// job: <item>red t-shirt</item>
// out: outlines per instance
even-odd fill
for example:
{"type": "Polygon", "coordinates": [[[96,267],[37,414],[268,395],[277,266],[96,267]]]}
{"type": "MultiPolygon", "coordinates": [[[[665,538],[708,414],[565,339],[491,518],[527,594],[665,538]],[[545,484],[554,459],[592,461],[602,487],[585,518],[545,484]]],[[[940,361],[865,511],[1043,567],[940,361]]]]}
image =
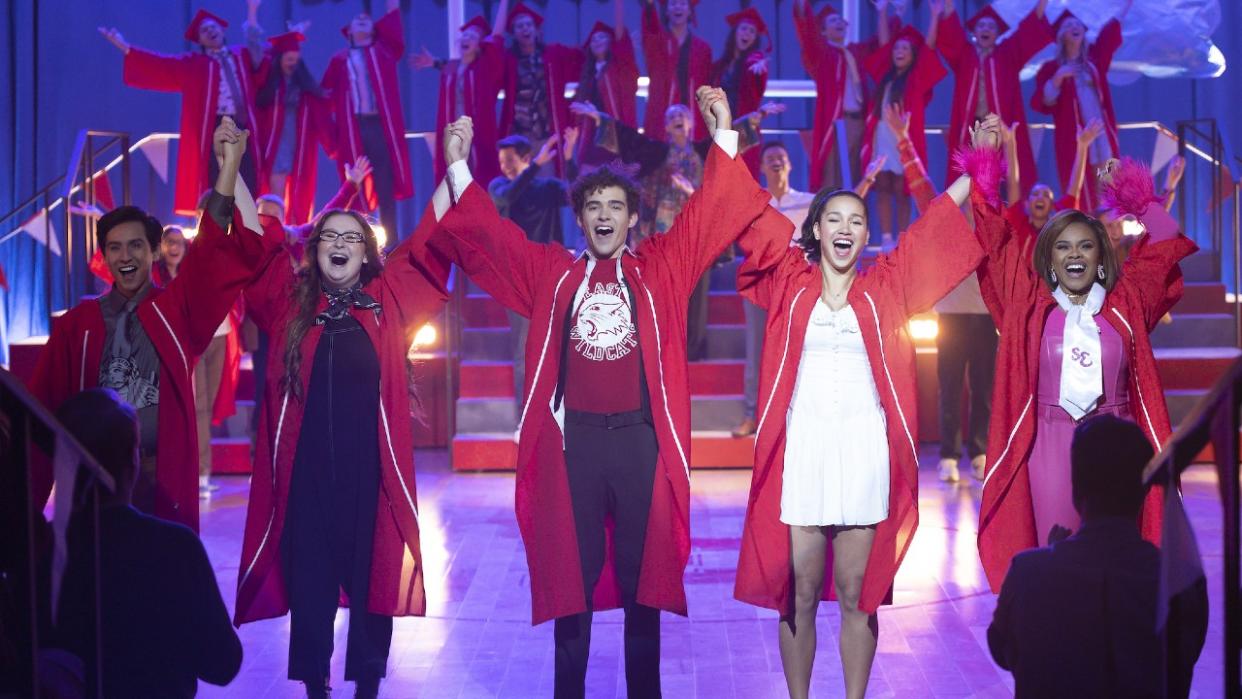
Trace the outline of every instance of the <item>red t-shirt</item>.
{"type": "Polygon", "coordinates": [[[596,263],[571,323],[568,343],[565,392],[564,399],[566,408],[586,412],[607,414],[633,411],[641,408],[639,358],[637,332],[626,295],[617,277],[616,260],[603,260],[596,263]]]}

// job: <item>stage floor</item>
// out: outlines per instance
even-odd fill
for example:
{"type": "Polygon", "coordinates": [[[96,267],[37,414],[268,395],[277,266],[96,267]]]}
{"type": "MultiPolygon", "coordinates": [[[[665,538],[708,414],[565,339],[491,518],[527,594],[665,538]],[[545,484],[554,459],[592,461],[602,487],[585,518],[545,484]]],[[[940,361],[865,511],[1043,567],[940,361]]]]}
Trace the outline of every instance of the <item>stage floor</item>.
{"type": "MultiPolygon", "coordinates": [[[[444,450],[420,450],[416,458],[429,615],[396,620],[388,673],[380,696],[438,698],[551,697],[553,664],[552,624],[531,627],[526,563],[513,512],[513,474],[463,474],[450,471],[444,450]]],[[[881,609],[879,645],[868,697],[1012,697],[1012,677],[992,664],[984,635],[995,605],[978,560],[976,542],[979,485],[973,482],[948,487],[936,479],[934,450],[924,450],[920,475],[920,527],[896,581],[895,605],[881,609]]],[[[695,471],[692,476],[692,549],[686,579],[691,618],[663,615],[662,676],[665,697],[750,698],[787,697],[777,647],[775,614],[731,599],[750,471],[695,471]]],[[[1186,474],[1183,491],[1209,576],[1211,620],[1205,649],[1196,669],[1193,697],[1222,697],[1221,518],[1214,471],[1200,465],[1186,474]]],[[[299,697],[302,685],[287,680],[288,617],[245,625],[240,631],[245,654],[240,674],[226,689],[200,684],[202,697],[299,697]]],[[[233,608],[249,478],[217,477],[222,487],[202,509],[202,536],[229,609],[233,608]]],[[[589,697],[624,697],[621,611],[596,614],[588,682],[589,697]]],[[[811,695],[818,697],[845,696],[835,640],[840,618],[835,603],[823,604],[819,614],[819,644],[811,695]]],[[[353,687],[343,682],[347,611],[337,616],[332,682],[339,695],[352,696],[353,687]]]]}

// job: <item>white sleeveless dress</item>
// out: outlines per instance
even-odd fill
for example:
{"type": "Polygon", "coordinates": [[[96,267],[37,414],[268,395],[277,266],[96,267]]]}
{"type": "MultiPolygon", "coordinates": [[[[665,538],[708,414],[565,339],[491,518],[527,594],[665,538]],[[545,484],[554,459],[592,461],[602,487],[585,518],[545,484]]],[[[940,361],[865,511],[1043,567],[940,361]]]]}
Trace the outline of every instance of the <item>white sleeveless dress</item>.
{"type": "Polygon", "coordinates": [[[889,456],[885,418],[856,314],[850,305],[834,313],[820,298],[813,309],[804,342],[794,393],[786,418],[786,436],[781,503],[781,522],[792,526],[872,525],[887,518],[889,501],[889,456]]]}

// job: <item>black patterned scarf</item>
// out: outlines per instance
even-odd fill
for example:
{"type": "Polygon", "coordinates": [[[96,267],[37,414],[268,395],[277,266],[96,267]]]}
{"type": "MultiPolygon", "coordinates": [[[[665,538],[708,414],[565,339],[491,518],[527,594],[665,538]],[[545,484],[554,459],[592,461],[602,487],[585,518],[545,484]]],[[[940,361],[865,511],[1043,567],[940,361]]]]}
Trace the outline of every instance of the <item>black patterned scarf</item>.
{"type": "Polygon", "coordinates": [[[348,315],[352,307],[364,309],[380,309],[380,304],[372,297],[363,291],[361,282],[350,287],[339,289],[324,289],[323,292],[328,301],[328,308],[316,316],[315,325],[321,325],[330,320],[341,320],[348,315]]]}

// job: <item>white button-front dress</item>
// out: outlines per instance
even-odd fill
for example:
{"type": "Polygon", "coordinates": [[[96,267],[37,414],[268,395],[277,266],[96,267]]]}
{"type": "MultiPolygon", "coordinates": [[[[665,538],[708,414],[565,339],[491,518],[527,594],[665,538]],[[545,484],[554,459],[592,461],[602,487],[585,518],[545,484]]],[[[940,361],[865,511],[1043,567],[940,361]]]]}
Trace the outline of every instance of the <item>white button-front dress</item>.
{"type": "Polygon", "coordinates": [[[786,417],[786,441],[781,502],[781,522],[794,526],[873,525],[887,518],[889,501],[889,456],[885,418],[856,314],[850,305],[833,312],[820,298],[814,307],[806,333],[792,401],[786,417]]]}

